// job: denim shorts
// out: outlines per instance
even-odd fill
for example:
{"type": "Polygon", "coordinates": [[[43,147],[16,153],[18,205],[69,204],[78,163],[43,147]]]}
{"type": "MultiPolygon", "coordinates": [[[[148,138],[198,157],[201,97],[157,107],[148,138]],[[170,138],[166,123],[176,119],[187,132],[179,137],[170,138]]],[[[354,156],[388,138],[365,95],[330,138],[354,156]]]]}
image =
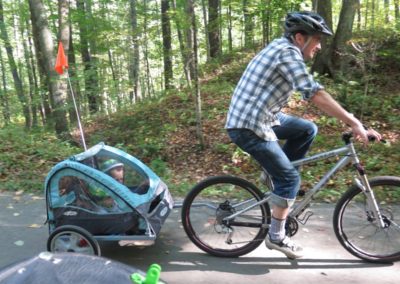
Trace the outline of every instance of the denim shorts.
{"type": "Polygon", "coordinates": [[[285,153],[282,149],[278,141],[266,141],[258,136],[253,131],[246,129],[228,129],[228,134],[232,141],[244,151],[248,153],[271,175],[274,186],[274,190],[271,196],[271,203],[279,207],[286,208],[293,204],[300,186],[300,175],[297,169],[293,166],[285,153]]]}

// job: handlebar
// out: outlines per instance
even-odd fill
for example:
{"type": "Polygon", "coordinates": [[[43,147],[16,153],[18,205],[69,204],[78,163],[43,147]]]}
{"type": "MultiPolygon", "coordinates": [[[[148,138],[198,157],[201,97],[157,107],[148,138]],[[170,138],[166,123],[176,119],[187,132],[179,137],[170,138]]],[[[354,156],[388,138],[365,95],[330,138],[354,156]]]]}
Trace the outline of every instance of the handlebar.
{"type": "MultiPolygon", "coordinates": [[[[351,132],[345,132],[343,133],[342,134],[342,140],[346,143],[344,144],[349,144],[351,140],[352,137],[353,139],[353,133],[351,132]]],[[[370,135],[368,135],[368,140],[371,142],[373,142],[377,139],[374,136],[370,135]]],[[[385,141],[387,140],[382,139],[379,141],[384,144],[388,143],[385,141]]]]}

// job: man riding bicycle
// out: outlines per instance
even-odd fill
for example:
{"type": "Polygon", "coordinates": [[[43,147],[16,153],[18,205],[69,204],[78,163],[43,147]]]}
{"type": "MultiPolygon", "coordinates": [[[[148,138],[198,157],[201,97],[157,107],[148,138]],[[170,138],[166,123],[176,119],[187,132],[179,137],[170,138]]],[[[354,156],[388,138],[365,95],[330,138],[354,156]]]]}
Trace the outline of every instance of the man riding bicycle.
{"type": "Polygon", "coordinates": [[[381,140],[381,134],[371,129],[366,131],[360,121],[340,106],[308,72],[305,61],[312,59],[321,48],[320,43],[322,36],[331,36],[332,32],[320,15],[312,12],[294,12],[288,14],[285,20],[284,28],[285,32],[283,37],[275,40],[269,44],[251,60],[243,74],[233,94],[225,126],[232,141],[258,161],[263,168],[271,177],[274,187],[271,197],[272,213],[272,219],[266,242],[267,248],[281,251],[289,258],[298,258],[302,256],[302,248],[294,243],[285,233],[285,225],[290,206],[294,203],[300,184],[300,175],[297,169],[291,165],[291,161],[299,159],[305,156],[317,133],[317,127],[313,122],[281,112],[294,91],[301,93],[304,100],[311,102],[327,114],[340,120],[351,127],[354,136],[368,144],[368,135],[374,136],[377,140],[381,140]],[[287,140],[281,148],[278,140],[287,140]]]}

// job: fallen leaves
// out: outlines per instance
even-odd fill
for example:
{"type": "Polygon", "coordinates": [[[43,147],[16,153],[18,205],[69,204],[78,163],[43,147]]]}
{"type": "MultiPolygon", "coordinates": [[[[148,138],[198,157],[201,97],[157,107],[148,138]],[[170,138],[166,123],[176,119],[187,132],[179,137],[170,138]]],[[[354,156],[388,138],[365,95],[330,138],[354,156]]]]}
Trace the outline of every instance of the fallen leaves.
{"type": "Polygon", "coordinates": [[[29,228],[41,228],[42,226],[38,224],[32,224],[27,227],[29,228]]]}
{"type": "Polygon", "coordinates": [[[44,197],[38,196],[32,196],[32,200],[44,200],[44,197]]]}
{"type": "Polygon", "coordinates": [[[20,240],[17,241],[13,243],[17,246],[23,246],[24,245],[24,241],[20,240]]]}

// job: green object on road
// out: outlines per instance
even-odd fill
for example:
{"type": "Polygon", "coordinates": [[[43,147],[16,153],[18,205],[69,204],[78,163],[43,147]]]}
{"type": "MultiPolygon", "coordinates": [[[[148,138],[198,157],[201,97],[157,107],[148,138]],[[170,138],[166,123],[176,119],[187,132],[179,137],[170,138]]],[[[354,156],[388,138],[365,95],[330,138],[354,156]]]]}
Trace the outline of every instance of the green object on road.
{"type": "Polygon", "coordinates": [[[132,283],[137,284],[163,284],[163,282],[159,281],[159,279],[161,271],[161,266],[157,264],[152,264],[149,268],[145,277],[138,273],[134,273],[131,275],[131,279],[132,283]]]}

